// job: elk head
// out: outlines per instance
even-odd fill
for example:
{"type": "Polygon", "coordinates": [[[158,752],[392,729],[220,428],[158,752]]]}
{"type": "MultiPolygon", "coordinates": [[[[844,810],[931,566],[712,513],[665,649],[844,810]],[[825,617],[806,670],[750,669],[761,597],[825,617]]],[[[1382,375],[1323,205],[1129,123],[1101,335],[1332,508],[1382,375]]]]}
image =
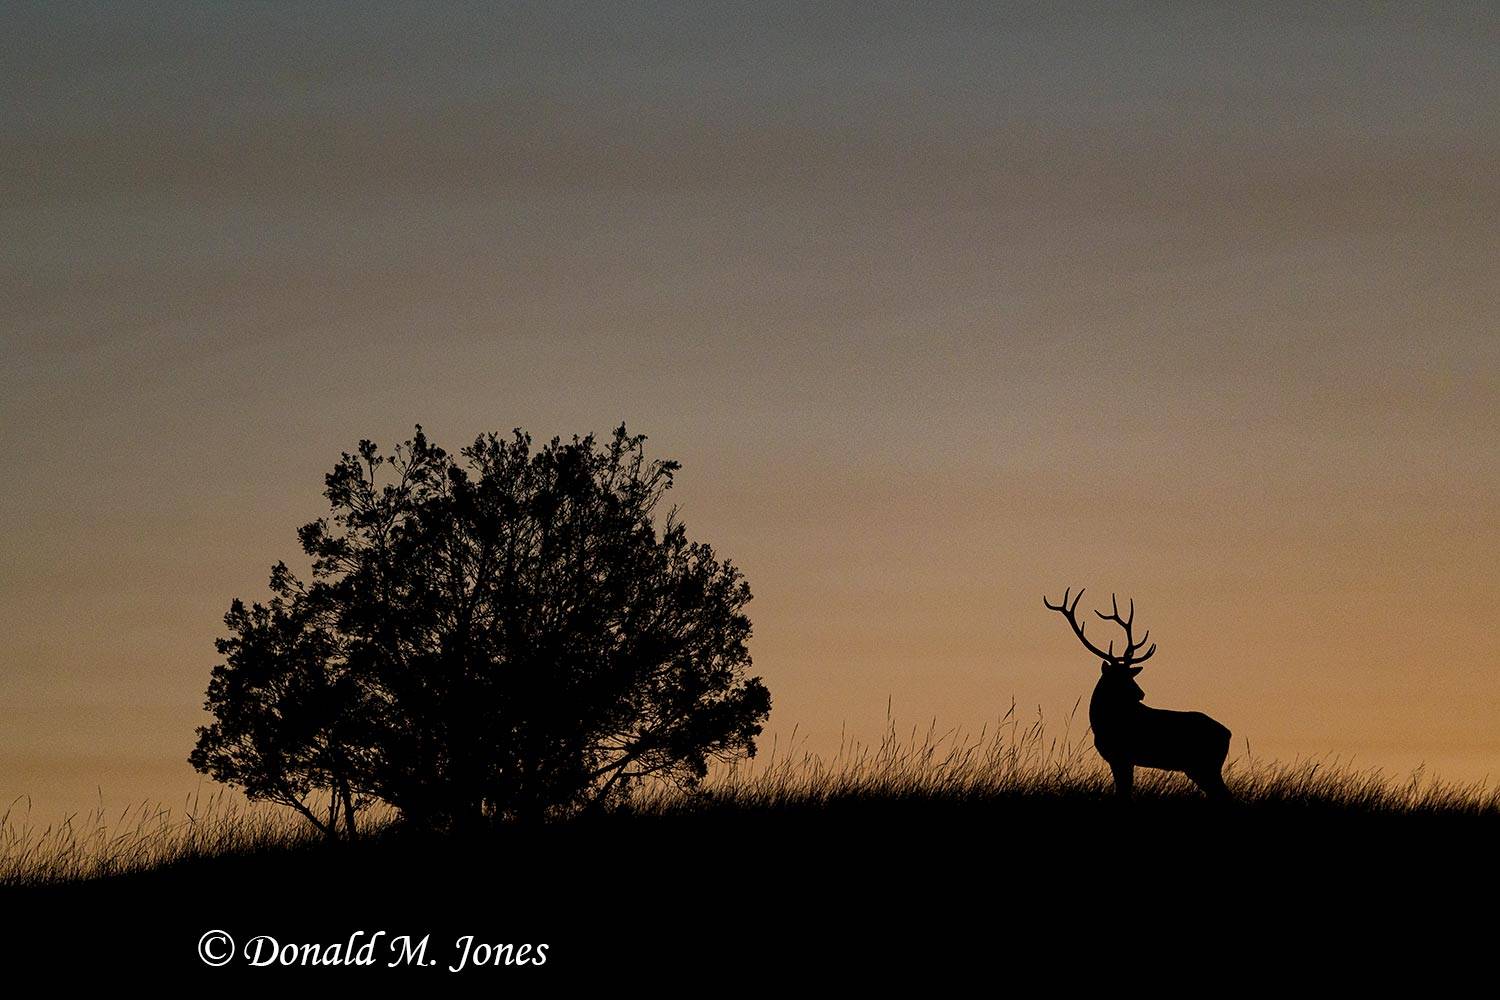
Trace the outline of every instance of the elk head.
{"type": "Polygon", "coordinates": [[[1071,588],[1067,588],[1062,602],[1054,605],[1044,596],[1044,605],[1049,609],[1063,614],[1080,642],[1093,654],[1101,659],[1101,677],[1098,690],[1113,700],[1134,702],[1144,700],[1144,693],[1134,678],[1143,669],[1139,665],[1156,652],[1156,645],[1152,644],[1142,652],[1149,637],[1149,630],[1137,641],[1133,636],[1134,604],[1131,598],[1126,616],[1121,617],[1115,595],[1111,594],[1112,612],[1108,614],[1095,610],[1095,614],[1103,621],[1118,623],[1125,631],[1125,648],[1121,654],[1115,655],[1113,639],[1105,650],[1101,650],[1085,636],[1086,623],[1080,623],[1076,617],[1076,609],[1085,591],[1081,588],[1078,595],[1070,600],[1071,588]]]}

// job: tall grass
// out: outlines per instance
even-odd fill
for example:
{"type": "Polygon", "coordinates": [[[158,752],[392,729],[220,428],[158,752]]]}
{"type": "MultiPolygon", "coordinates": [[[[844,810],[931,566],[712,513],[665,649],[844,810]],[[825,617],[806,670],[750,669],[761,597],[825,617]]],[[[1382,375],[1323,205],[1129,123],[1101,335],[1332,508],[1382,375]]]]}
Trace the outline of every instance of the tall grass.
{"type": "MultiPolygon", "coordinates": [[[[1113,797],[1113,780],[1072,711],[1058,735],[1048,735],[1041,716],[1023,721],[1013,705],[997,723],[971,735],[956,730],[900,729],[888,715],[886,731],[877,743],[842,737],[837,752],[826,758],[808,751],[795,730],[785,746],[777,739],[761,756],[718,769],[694,792],[662,787],[640,791],[619,811],[624,815],[670,816],[723,810],[766,815],[855,803],[959,806],[981,802],[1023,812],[1028,802],[1107,801],[1113,797]]],[[[30,885],[85,880],[162,868],[188,860],[291,850],[319,843],[318,834],[290,811],[242,802],[219,790],[205,799],[191,795],[178,810],[143,803],[111,817],[101,808],[39,828],[30,823],[29,804],[17,799],[0,817],[0,885],[30,885]]],[[[1482,782],[1448,783],[1418,771],[1402,780],[1328,757],[1282,763],[1255,758],[1247,747],[1226,766],[1225,780],[1241,807],[1265,814],[1307,810],[1346,816],[1472,816],[1500,820],[1500,790],[1482,782]]],[[[1159,802],[1190,802],[1200,795],[1181,775],[1138,769],[1135,795],[1145,809],[1159,802]]],[[[392,814],[366,813],[366,829],[375,835],[395,825],[392,814]]]]}
{"type": "Polygon", "coordinates": [[[1048,737],[1041,717],[1023,723],[1013,704],[997,724],[970,735],[957,730],[938,731],[935,721],[925,729],[900,730],[888,711],[886,731],[878,742],[870,743],[841,734],[838,750],[827,759],[804,748],[795,729],[784,748],[777,739],[762,756],[736,762],[713,773],[694,796],[669,789],[657,789],[638,798],[637,808],[669,810],[722,803],[764,809],[814,806],[859,799],[926,799],[961,800],[978,798],[1102,794],[1113,779],[1088,742],[1073,735],[1075,711],[1064,723],[1061,735],[1048,737]]]}
{"type": "Polygon", "coordinates": [[[84,815],[73,814],[44,826],[32,822],[30,798],[17,798],[0,815],[0,885],[18,886],[92,879],[163,867],[192,859],[290,849],[318,841],[307,824],[288,811],[236,801],[223,789],[204,797],[197,793],[186,798],[179,810],[147,802],[127,807],[117,814],[106,811],[101,803],[84,815]]]}
{"type": "MultiPolygon", "coordinates": [[[[738,762],[713,774],[694,796],[660,788],[637,799],[636,809],[670,812],[727,806],[764,810],[810,807],[861,800],[922,800],[951,803],[1001,799],[1111,798],[1114,793],[1113,776],[1093,748],[1089,732],[1077,724],[1078,705],[1064,721],[1061,733],[1049,737],[1041,715],[1023,722],[1013,703],[998,723],[970,735],[957,730],[899,729],[888,714],[885,734],[875,744],[842,737],[837,751],[828,759],[799,747],[795,730],[787,748],[775,741],[765,757],[738,762]]],[[[1316,809],[1336,812],[1391,815],[1489,815],[1500,819],[1500,789],[1483,781],[1452,784],[1418,770],[1405,778],[1393,778],[1378,768],[1359,768],[1331,756],[1283,762],[1256,758],[1247,747],[1226,763],[1225,780],[1240,805],[1260,809],[1316,809]]],[[[1181,774],[1138,768],[1134,796],[1146,802],[1200,797],[1194,786],[1181,774]]]]}

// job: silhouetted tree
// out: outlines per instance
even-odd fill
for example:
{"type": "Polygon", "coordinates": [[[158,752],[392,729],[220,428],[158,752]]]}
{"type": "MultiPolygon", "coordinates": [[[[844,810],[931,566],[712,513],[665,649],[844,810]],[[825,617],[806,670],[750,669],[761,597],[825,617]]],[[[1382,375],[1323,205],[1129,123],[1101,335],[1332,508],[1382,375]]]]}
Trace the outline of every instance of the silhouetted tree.
{"type": "Polygon", "coordinates": [[[272,601],[248,607],[234,599],[224,620],[232,635],[216,640],[216,648],[226,661],[213,669],[205,705],[217,721],[198,729],[199,740],[189,760],[196,769],[224,782],[240,785],[250,799],[274,801],[294,808],[331,839],[338,837],[341,815],[347,836],[355,837],[357,811],[368,802],[356,773],[366,726],[363,691],[339,654],[339,636],[320,615],[283,563],[278,563],[271,576],[272,601]],[[313,797],[319,791],[327,796],[326,817],[313,797]]]}
{"type": "Polygon", "coordinates": [[[679,464],[644,458],[644,436],[629,436],[622,425],[603,445],[590,436],[533,450],[527,434],[481,436],[455,460],[421,433],[386,456],[366,440],[325,478],[331,514],[300,529],[301,546],[312,559],[313,582],[304,589],[283,570],[281,604],[230,622],[246,621],[276,669],[256,668],[279,679],[275,692],[231,684],[243,646],[221,645],[232,661],[216,671],[208,706],[220,722],[202,730],[194,761],[201,769],[225,738],[250,730],[258,736],[215,773],[248,789],[322,787],[348,797],[350,822],[362,794],[380,798],[423,826],[462,826],[497,818],[539,818],[550,811],[606,802],[645,777],[691,785],[705,776],[709,761],[751,754],[771,702],[760,678],[747,678],[750,589],[739,571],[705,544],[689,541],[675,511],[655,513],[679,464]],[[297,735],[259,736],[282,718],[303,719],[284,700],[320,690],[304,674],[330,685],[333,716],[310,710],[297,735]]]}

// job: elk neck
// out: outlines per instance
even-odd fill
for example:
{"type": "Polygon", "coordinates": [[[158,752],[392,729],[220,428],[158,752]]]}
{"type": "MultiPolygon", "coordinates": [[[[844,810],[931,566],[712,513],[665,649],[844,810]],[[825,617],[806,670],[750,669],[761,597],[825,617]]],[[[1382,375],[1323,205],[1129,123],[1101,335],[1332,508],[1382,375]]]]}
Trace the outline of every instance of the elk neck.
{"type": "Polygon", "coordinates": [[[1089,708],[1090,723],[1095,732],[1112,729],[1137,717],[1148,710],[1143,703],[1144,693],[1132,678],[1106,675],[1100,677],[1092,693],[1089,708]]]}

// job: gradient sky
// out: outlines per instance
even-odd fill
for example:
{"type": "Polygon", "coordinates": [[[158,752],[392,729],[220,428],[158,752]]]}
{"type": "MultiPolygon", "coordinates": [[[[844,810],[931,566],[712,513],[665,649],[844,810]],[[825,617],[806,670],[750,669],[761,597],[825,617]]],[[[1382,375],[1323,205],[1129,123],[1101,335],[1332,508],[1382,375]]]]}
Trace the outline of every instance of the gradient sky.
{"type": "Polygon", "coordinates": [[[755,591],[753,656],[775,699],[770,730],[824,751],[848,733],[878,737],[889,698],[899,722],[975,729],[1016,702],[1060,724],[1098,669],[1040,597],[1069,585],[1133,595],[1160,649],[1141,679],[1151,705],[1209,710],[1263,758],[1329,754],[1402,773],[1421,762],[1452,778],[1500,777],[1500,407],[1500,18],[1491,5],[972,5],[561,5],[8,5],[0,15],[0,221],[0,424],[5,430],[0,617],[0,798],[32,794],[34,820],[104,801],[178,800],[199,781],[186,762],[228,600],[261,597],[276,558],[299,564],[294,528],[322,513],[321,475],[362,436],[394,444],[418,422],[447,447],[518,425],[543,438],[627,425],[684,466],[675,495],[690,529],[743,567],[755,591]]]}

